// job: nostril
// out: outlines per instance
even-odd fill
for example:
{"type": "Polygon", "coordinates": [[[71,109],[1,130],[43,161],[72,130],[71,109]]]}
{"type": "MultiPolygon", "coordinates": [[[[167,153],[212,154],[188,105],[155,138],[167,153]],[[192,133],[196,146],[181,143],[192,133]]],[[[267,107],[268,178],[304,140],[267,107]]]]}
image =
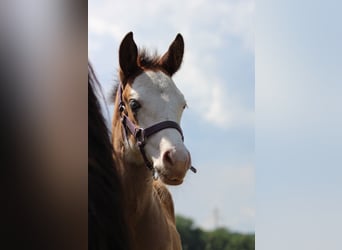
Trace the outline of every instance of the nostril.
{"type": "Polygon", "coordinates": [[[163,161],[169,163],[171,165],[175,164],[174,163],[172,157],[172,150],[169,150],[165,152],[163,156],[163,161]]]}

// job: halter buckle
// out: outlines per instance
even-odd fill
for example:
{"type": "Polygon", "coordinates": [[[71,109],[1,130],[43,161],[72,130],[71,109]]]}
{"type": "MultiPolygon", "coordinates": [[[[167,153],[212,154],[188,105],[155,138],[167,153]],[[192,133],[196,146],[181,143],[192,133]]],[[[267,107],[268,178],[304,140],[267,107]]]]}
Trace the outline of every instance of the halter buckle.
{"type": "Polygon", "coordinates": [[[134,135],[137,141],[138,146],[140,147],[144,147],[145,145],[145,141],[146,137],[145,136],[145,132],[143,128],[136,128],[135,131],[134,135]]]}
{"type": "Polygon", "coordinates": [[[125,109],[125,104],[122,102],[120,102],[119,105],[119,109],[120,115],[125,109]]]}

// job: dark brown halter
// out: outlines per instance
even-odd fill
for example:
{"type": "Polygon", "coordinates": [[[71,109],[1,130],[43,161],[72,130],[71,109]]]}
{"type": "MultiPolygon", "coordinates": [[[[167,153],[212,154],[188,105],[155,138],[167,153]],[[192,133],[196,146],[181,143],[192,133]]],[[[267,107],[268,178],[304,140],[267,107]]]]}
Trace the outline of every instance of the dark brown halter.
{"type": "MultiPolygon", "coordinates": [[[[165,121],[157,123],[151,126],[146,128],[142,128],[134,124],[124,112],[125,108],[125,105],[122,97],[123,87],[121,83],[118,89],[119,93],[118,92],[119,98],[119,110],[123,126],[126,139],[127,141],[127,130],[133,135],[137,142],[137,144],[147,167],[152,171],[154,176],[154,168],[152,164],[148,159],[144,148],[147,139],[154,134],[164,129],[171,128],[176,129],[180,134],[183,142],[184,138],[183,133],[181,127],[176,122],[172,121],[165,121]]],[[[189,168],[195,173],[198,171],[192,166],[189,168]]]]}

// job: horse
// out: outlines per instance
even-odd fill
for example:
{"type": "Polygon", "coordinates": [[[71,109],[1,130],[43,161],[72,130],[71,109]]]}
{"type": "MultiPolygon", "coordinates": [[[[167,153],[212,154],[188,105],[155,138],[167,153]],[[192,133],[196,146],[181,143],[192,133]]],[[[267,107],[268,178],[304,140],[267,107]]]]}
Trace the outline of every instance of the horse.
{"type": "Polygon", "coordinates": [[[99,89],[99,85],[91,65],[88,63],[88,245],[89,249],[98,250],[120,249],[125,250],[130,249],[129,242],[129,232],[126,225],[125,214],[122,205],[122,191],[120,181],[113,157],[113,149],[107,127],[106,127],[102,113],[100,111],[100,107],[95,90],[99,89]]]}
{"type": "Polygon", "coordinates": [[[129,32],[123,39],[119,48],[119,82],[113,93],[114,105],[114,111],[112,123],[112,142],[114,149],[114,157],[125,192],[125,210],[128,216],[128,222],[131,232],[133,249],[153,249],[174,250],[181,249],[181,240],[176,228],[174,206],[172,197],[165,184],[172,185],[181,185],[188,170],[197,171],[191,165],[191,156],[183,141],[183,133],[180,124],[183,111],[187,106],[184,96],[177,87],[171,77],[179,70],[183,59],[184,43],[182,35],[178,34],[163,56],[152,56],[144,49],[138,49],[133,38],[133,33],[129,32]]]}

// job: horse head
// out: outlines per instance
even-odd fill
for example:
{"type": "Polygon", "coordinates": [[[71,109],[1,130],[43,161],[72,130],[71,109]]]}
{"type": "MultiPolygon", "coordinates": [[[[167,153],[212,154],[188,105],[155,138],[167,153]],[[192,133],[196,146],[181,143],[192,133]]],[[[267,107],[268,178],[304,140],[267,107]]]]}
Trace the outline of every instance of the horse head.
{"type": "Polygon", "coordinates": [[[180,126],[179,126],[183,112],[186,107],[186,102],[184,97],[173,81],[172,76],[177,72],[181,65],[184,51],[184,42],[182,36],[178,34],[166,53],[162,56],[148,56],[145,50],[139,51],[133,39],[133,33],[129,32],[124,38],[121,43],[119,50],[119,67],[120,84],[115,101],[115,106],[116,114],[113,120],[126,120],[120,125],[123,141],[121,144],[124,148],[124,153],[126,158],[139,163],[150,165],[164,183],[171,185],[178,185],[182,183],[188,169],[192,168],[190,154],[183,142],[183,135],[180,126]]]}

